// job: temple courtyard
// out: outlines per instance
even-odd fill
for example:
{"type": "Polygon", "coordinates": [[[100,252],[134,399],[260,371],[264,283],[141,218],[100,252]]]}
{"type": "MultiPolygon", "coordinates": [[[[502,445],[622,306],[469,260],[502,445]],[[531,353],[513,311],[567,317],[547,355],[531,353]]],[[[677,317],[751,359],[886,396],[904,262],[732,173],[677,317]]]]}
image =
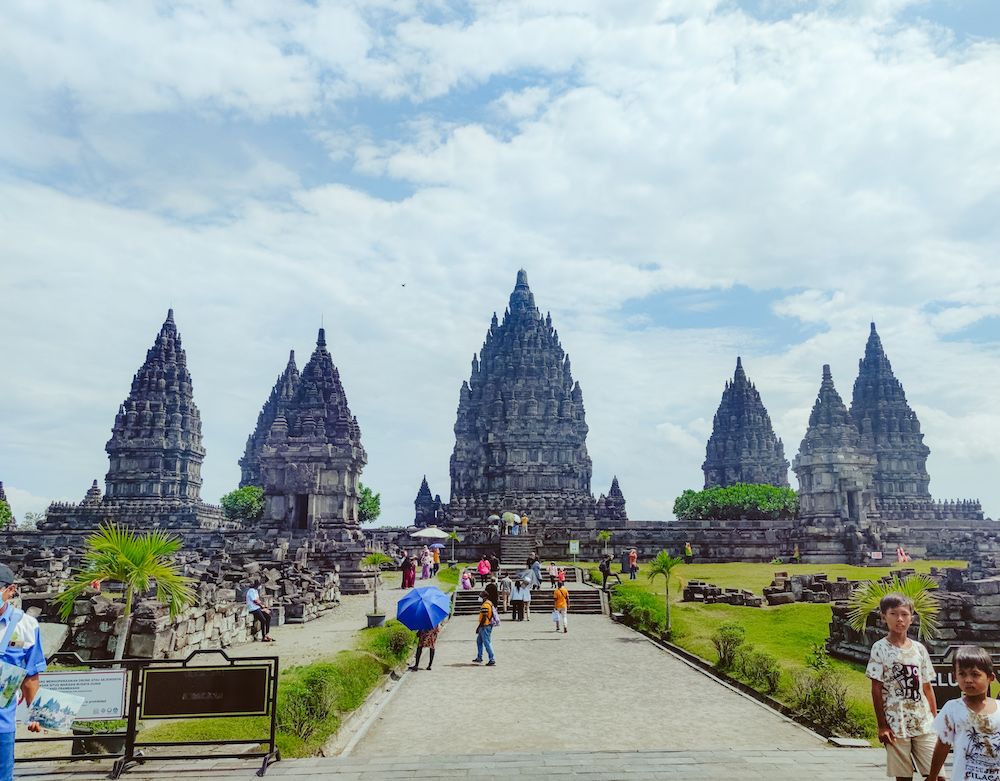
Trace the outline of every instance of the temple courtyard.
{"type": "MultiPolygon", "coordinates": [[[[874,779],[884,777],[884,753],[878,749],[838,747],[682,661],[635,632],[600,615],[570,615],[570,633],[556,633],[548,612],[521,623],[505,621],[493,631],[497,666],[474,665],[476,617],[456,616],[441,630],[433,671],[407,672],[371,712],[351,725],[349,734],[340,735],[339,756],[283,760],[269,767],[265,777],[331,778],[359,780],[427,778],[532,778],[567,777],[597,779],[766,779],[776,781],[811,779],[874,779]]],[[[350,598],[327,620],[277,629],[275,651],[283,657],[282,666],[306,661],[322,648],[322,635],[328,633],[331,646],[361,618],[369,597],[350,598]]],[[[248,779],[256,776],[257,762],[208,758],[183,762],[151,762],[124,773],[125,779],[248,779]]],[[[18,765],[16,777],[28,781],[94,781],[108,777],[110,762],[18,765]]],[[[386,590],[387,613],[402,590],[386,590]]]]}

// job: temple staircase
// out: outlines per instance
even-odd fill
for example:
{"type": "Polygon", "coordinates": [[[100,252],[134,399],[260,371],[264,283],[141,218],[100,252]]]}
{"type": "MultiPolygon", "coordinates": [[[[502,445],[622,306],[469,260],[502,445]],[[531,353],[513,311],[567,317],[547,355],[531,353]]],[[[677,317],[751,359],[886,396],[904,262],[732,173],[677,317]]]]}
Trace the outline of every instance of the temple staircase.
{"type": "MultiPolygon", "coordinates": [[[[600,615],[603,611],[600,590],[592,587],[582,587],[569,590],[569,613],[600,615]]],[[[480,605],[478,597],[481,589],[477,588],[467,591],[459,590],[455,592],[452,615],[473,615],[479,612],[480,605]]],[[[531,615],[538,615],[544,620],[551,620],[551,613],[553,609],[553,589],[542,587],[531,592],[531,615]]],[[[511,613],[501,614],[501,621],[508,620],[511,613]]]]}

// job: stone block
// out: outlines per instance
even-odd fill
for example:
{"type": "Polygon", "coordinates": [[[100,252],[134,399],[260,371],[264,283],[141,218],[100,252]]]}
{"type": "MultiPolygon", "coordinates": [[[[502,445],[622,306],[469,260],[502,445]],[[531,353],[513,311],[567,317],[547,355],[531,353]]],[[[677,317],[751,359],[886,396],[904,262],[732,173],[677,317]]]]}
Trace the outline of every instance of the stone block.
{"type": "Polygon", "coordinates": [[[77,645],[84,648],[101,648],[106,646],[108,639],[108,635],[98,631],[89,629],[85,629],[77,632],[73,639],[73,644],[77,645]]]}
{"type": "Polygon", "coordinates": [[[975,595],[993,595],[1000,594],[1000,578],[993,577],[984,579],[967,581],[964,586],[967,593],[975,595]]]}
{"type": "Polygon", "coordinates": [[[767,595],[766,598],[769,605],[774,605],[791,604],[795,602],[795,595],[791,592],[780,592],[767,595]]]}
{"type": "Polygon", "coordinates": [[[992,606],[977,606],[969,607],[966,612],[968,620],[978,622],[1000,622],[1000,607],[992,606]]]}

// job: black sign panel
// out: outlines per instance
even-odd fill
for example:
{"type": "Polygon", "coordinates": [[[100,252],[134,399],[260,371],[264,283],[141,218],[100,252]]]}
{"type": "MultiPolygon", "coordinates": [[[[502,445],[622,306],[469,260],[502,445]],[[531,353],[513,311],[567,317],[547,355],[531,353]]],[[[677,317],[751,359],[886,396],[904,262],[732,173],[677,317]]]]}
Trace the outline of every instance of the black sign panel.
{"type": "Polygon", "coordinates": [[[268,694],[271,681],[269,666],[242,665],[238,666],[204,667],[146,668],[142,671],[142,695],[139,718],[163,718],[193,716],[268,716],[268,694]]]}

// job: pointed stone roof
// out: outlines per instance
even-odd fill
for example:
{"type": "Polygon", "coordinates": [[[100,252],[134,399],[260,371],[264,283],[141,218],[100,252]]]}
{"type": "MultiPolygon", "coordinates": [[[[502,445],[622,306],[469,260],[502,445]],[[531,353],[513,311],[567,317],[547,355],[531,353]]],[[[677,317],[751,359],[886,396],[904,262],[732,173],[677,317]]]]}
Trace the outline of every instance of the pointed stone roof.
{"type": "Polygon", "coordinates": [[[108,500],[127,499],[174,498],[198,500],[201,483],[200,470],[205,451],[201,443],[201,425],[200,414],[193,400],[192,380],[171,308],[152,347],[148,350],[145,361],[134,376],[129,394],[120,408],[106,450],[110,458],[110,469],[106,478],[108,500]]]}
{"type": "Polygon", "coordinates": [[[788,462],[784,456],[783,443],[775,436],[769,416],[753,383],[749,381],[738,356],[733,381],[727,381],[720,404],[714,418],[712,434],[706,446],[706,459],[702,466],[705,476],[705,488],[743,483],[765,484],[788,487],[788,462]]]}
{"type": "Polygon", "coordinates": [[[365,456],[360,441],[360,429],[356,419],[351,415],[338,371],[326,346],[325,329],[320,327],[315,350],[298,378],[293,395],[286,402],[276,405],[274,422],[269,429],[269,442],[277,436],[281,439],[305,439],[327,442],[342,447],[361,449],[361,458],[365,456]]]}
{"type": "Polygon", "coordinates": [[[862,449],[861,435],[840,395],[834,385],[829,364],[823,366],[823,376],[818,396],[810,415],[807,431],[800,445],[800,453],[834,452],[845,447],[862,449]]]}
{"type": "Polygon", "coordinates": [[[286,367],[278,377],[270,395],[259,414],[255,430],[248,438],[245,453],[239,462],[242,474],[240,487],[251,485],[263,487],[260,471],[260,455],[271,427],[276,419],[293,397],[298,386],[300,377],[295,361],[295,351],[291,349],[286,367]]]}
{"type": "Polygon", "coordinates": [[[578,508],[586,504],[593,511],[594,501],[590,488],[592,466],[586,447],[587,428],[581,388],[572,378],[569,356],[563,351],[549,315],[543,318],[538,309],[524,269],[520,269],[501,323],[495,313],[478,357],[473,355],[470,380],[462,385],[455,429],[456,443],[451,462],[452,504],[485,516],[506,509],[538,515],[547,507],[578,508]]]}
{"type": "Polygon", "coordinates": [[[930,451],[924,443],[917,416],[909,406],[902,385],[894,375],[873,322],[863,358],[859,360],[859,373],[854,385],[851,413],[861,433],[873,443],[878,462],[875,478],[875,488],[878,498],[929,499],[929,475],[926,468],[926,461],[930,451]]]}

